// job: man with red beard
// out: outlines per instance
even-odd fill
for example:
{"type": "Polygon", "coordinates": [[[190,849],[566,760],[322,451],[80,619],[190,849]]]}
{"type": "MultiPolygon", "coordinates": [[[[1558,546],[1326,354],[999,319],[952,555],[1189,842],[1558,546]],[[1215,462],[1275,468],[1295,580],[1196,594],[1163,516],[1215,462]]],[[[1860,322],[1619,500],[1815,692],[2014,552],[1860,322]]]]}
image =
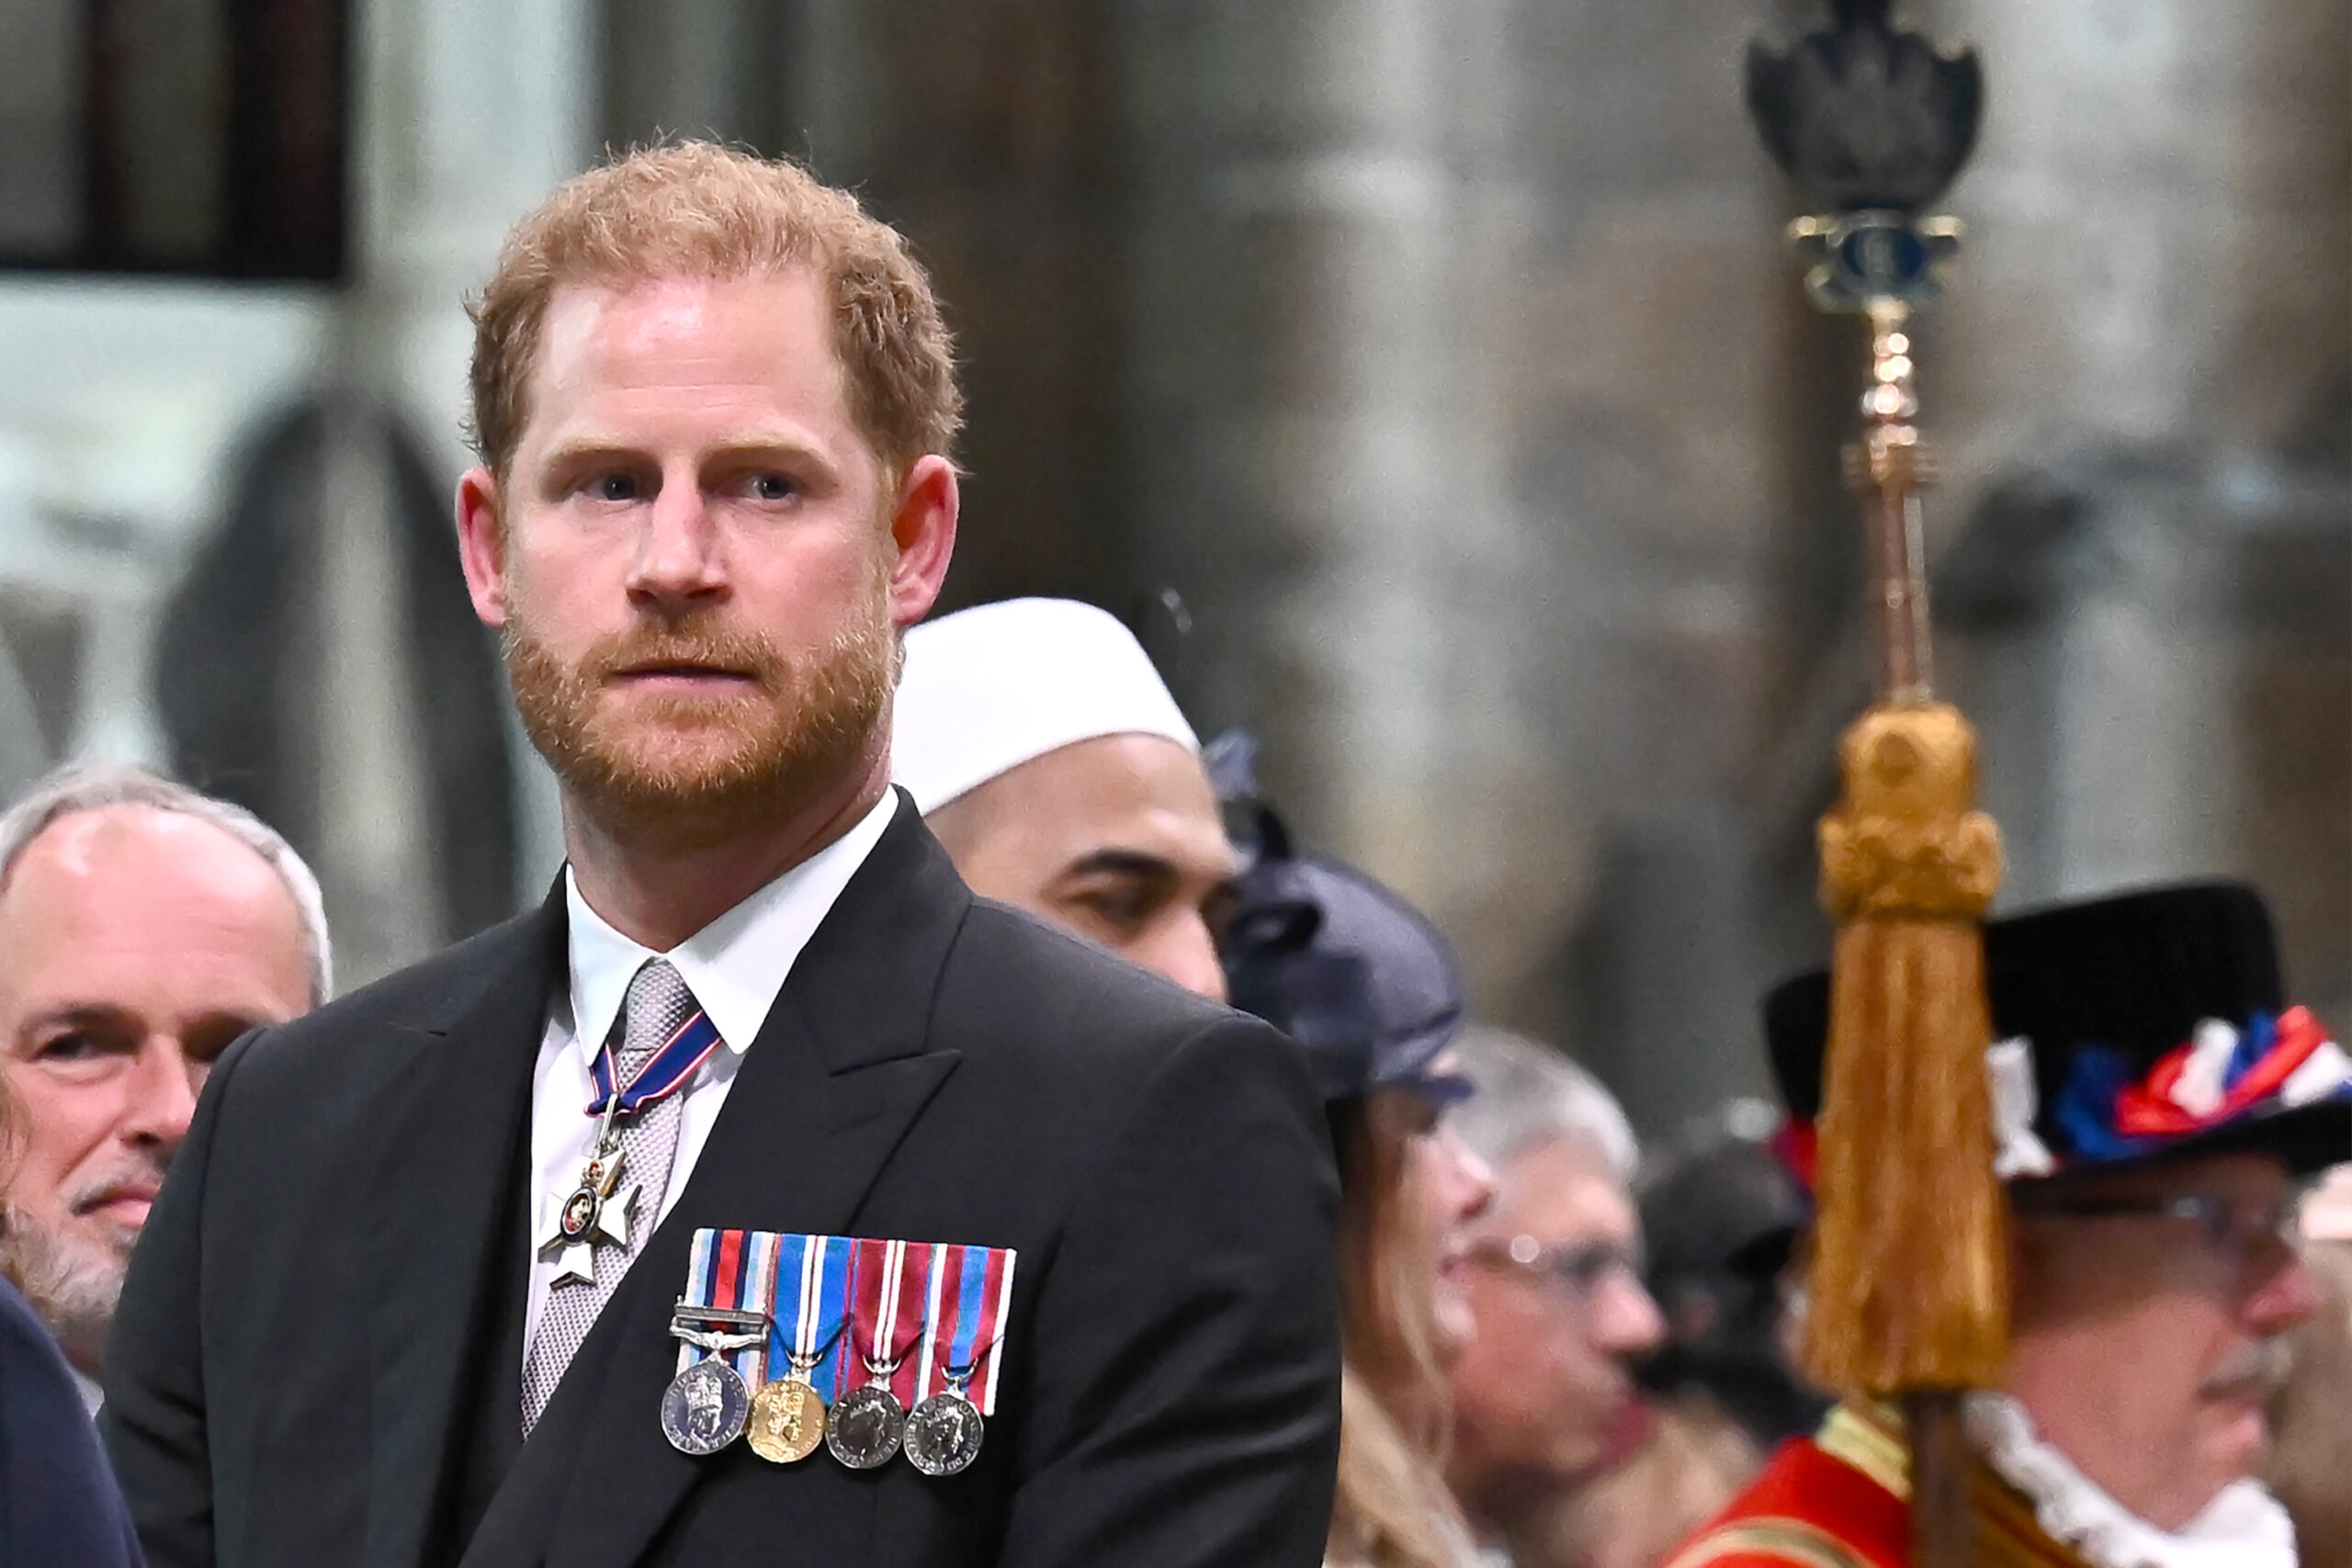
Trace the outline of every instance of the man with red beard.
{"type": "Polygon", "coordinates": [[[1336,1453],[1338,1361],[1331,1163],[1305,1064],[1279,1035],[968,892],[888,773],[897,637],[937,595],[956,529],[956,387],[935,300],[895,233],[797,169],[692,143],[638,153],[570,182],[516,227],[474,312],[476,468],[458,485],[458,543],[476,612],[501,633],[524,725],[561,781],[569,865],[543,908],[298,1022],[247,1037],[217,1066],[130,1276],[108,1372],[108,1437],[152,1562],[270,1568],[782,1563],[1306,1567],[1318,1560],[1336,1453]]]}

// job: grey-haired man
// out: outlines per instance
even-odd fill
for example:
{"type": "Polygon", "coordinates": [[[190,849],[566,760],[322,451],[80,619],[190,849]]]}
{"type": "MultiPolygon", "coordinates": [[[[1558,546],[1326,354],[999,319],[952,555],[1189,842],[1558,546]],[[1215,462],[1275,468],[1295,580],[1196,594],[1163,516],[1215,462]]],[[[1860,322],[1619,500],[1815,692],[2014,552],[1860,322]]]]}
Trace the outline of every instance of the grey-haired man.
{"type": "Polygon", "coordinates": [[[129,1260],[213,1058],[248,1028],[294,1018],[324,998],[330,981],[328,940],[316,880],[283,839],[246,811],[133,768],[72,768],[43,780],[0,818],[0,1268],[20,1286],[60,1341],[89,1400],[129,1260]]]}
{"type": "Polygon", "coordinates": [[[1478,1089],[1453,1118],[1456,1135],[1496,1171],[1496,1200],[1472,1228],[1462,1283],[1474,1329],[1450,1373],[1455,1426],[1447,1482],[1487,1547],[1532,1562],[1561,1504],[1629,1456],[1647,1432],[1653,1414],[1634,1385],[1630,1363],[1659,1343],[1664,1325],[1642,1281],[1640,1218],[1628,1185],[1637,1154],[1633,1130],[1609,1090],[1574,1064],[1534,1043],[1492,1030],[1472,1029],[1455,1044],[1459,1069],[1478,1089]]]}

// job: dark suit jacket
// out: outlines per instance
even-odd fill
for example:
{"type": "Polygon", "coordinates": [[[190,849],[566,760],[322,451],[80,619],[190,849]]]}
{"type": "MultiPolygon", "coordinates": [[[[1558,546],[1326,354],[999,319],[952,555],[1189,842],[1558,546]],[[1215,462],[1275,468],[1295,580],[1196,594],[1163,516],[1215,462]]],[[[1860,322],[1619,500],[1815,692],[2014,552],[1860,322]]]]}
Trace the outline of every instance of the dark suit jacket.
{"type": "Polygon", "coordinates": [[[0,1280],[0,1568],[135,1568],[140,1559],[131,1526],[66,1364],[46,1327],[14,1287],[0,1280]]]}
{"type": "Polygon", "coordinates": [[[1335,1464],[1339,1359],[1333,1177],[1315,1094],[1286,1039],[969,893],[902,795],[897,817],[800,958],[751,1050],[683,1194],[603,1312],[527,1445],[517,1442],[529,1082],[551,993],[566,977],[562,899],[293,1023],[246,1038],[217,1066],[135,1258],[110,1345],[106,1432],[150,1559],[159,1568],[414,1568],[1004,1564],[1011,1568],[1310,1568],[1321,1559],[1335,1464]],[[933,1481],[904,1462],[854,1473],[824,1455],[778,1469],[739,1444],[697,1461],[665,1443],[657,1410],[676,1356],[666,1325],[701,1225],[988,1244],[1020,1253],[995,1416],[973,1469],[933,1481]]]}

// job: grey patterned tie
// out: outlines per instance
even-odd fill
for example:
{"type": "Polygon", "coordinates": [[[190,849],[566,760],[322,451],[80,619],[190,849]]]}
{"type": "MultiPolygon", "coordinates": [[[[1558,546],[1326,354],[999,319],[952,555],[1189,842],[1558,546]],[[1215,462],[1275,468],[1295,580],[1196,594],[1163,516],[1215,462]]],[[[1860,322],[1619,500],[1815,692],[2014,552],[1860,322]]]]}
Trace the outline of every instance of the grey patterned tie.
{"type": "MultiPolygon", "coordinates": [[[[601,1246],[594,1253],[594,1282],[566,1280],[551,1287],[521,1377],[522,1428],[526,1438],[539,1419],[569,1364],[630,1264],[653,1230],[667,1186],[682,1124],[684,1092],[670,1095],[623,1122],[619,1138],[626,1173],[639,1187],[628,1216],[628,1247],[601,1246]]],[[[646,960],[630,982],[615,1032],[621,1039],[616,1063],[618,1085],[627,1086],[653,1054],[669,1042],[699,1010],[683,978],[665,959],[646,960]]]]}

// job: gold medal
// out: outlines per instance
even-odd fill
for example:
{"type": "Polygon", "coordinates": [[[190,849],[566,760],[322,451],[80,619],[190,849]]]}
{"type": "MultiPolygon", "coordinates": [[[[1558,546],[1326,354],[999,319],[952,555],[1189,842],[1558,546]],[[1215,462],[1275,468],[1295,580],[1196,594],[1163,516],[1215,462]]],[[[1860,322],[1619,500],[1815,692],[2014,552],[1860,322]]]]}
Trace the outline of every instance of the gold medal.
{"type": "Polygon", "coordinates": [[[747,1436],[751,1448],[762,1458],[778,1464],[792,1463],[809,1457],[823,1442],[827,1426],[827,1407],[812,1383],[797,1369],[789,1376],[764,1383],[752,1399],[747,1436]]]}

